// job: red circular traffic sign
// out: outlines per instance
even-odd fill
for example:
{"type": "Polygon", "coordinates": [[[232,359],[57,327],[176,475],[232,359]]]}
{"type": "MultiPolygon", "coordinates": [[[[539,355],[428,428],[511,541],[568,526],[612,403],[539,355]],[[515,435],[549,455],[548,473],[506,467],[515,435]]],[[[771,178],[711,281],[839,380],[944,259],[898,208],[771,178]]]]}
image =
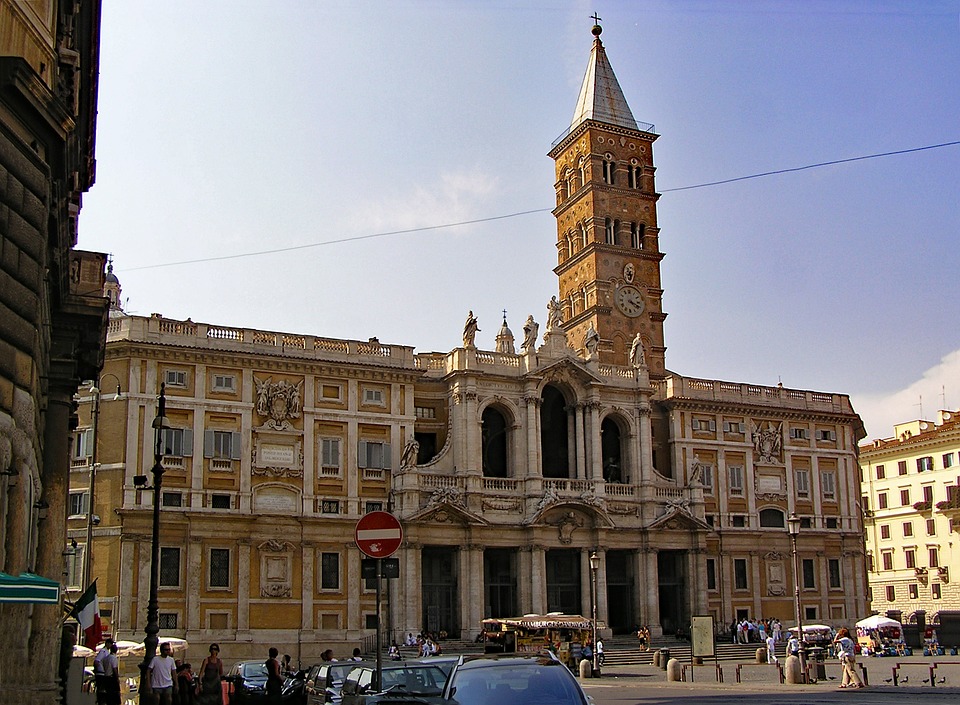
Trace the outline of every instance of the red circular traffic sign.
{"type": "Polygon", "coordinates": [[[374,511],[363,516],[357,523],[355,531],[355,540],[358,547],[363,553],[372,558],[386,558],[390,556],[398,549],[402,542],[403,534],[400,522],[392,515],[383,511],[374,511]]]}

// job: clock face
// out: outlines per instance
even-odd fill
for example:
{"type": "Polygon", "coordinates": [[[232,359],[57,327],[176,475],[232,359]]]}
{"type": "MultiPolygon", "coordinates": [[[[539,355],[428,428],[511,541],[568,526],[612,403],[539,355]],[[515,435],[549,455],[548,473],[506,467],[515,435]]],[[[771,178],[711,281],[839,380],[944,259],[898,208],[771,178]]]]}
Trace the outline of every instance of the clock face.
{"type": "Polygon", "coordinates": [[[615,296],[615,302],[620,311],[629,317],[636,317],[641,315],[644,310],[644,303],[642,295],[639,289],[631,285],[626,285],[617,289],[615,296]]]}

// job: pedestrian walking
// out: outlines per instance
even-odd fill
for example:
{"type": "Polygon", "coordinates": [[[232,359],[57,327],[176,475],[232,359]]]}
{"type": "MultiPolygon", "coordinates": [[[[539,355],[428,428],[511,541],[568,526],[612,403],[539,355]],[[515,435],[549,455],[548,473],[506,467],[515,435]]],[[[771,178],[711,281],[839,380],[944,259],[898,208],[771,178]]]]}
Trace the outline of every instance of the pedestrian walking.
{"type": "Polygon", "coordinates": [[[855,646],[853,640],[849,638],[849,632],[847,628],[841,628],[834,640],[834,642],[843,670],[842,682],[839,688],[863,688],[865,685],[858,672],[855,655],[855,646]]]}
{"type": "Polygon", "coordinates": [[[279,654],[278,650],[274,647],[270,647],[268,654],[268,659],[265,663],[267,674],[266,688],[267,702],[271,705],[281,705],[281,700],[282,688],[284,680],[281,674],[281,670],[280,663],[277,658],[279,654]]]}

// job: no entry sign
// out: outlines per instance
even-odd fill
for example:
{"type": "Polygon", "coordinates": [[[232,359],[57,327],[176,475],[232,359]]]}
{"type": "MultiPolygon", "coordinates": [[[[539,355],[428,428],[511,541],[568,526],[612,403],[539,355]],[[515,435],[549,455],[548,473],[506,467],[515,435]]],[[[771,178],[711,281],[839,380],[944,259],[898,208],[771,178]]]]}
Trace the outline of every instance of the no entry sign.
{"type": "Polygon", "coordinates": [[[355,540],[358,547],[363,553],[372,558],[385,558],[391,556],[399,547],[403,538],[402,528],[398,520],[391,514],[381,511],[375,511],[365,515],[358,521],[355,531],[355,540]]]}

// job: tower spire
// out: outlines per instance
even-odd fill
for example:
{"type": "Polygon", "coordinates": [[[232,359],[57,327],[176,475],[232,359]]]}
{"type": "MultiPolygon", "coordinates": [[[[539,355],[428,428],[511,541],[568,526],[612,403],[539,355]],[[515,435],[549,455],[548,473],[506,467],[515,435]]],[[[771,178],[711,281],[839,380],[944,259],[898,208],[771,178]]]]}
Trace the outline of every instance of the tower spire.
{"type": "Polygon", "coordinates": [[[591,31],[595,38],[588,64],[581,87],[578,100],[570,127],[571,132],[583,121],[591,119],[636,130],[638,126],[627,103],[622,90],[606,55],[600,36],[602,29],[599,24],[600,19],[595,13],[592,18],[596,22],[591,31]]]}

